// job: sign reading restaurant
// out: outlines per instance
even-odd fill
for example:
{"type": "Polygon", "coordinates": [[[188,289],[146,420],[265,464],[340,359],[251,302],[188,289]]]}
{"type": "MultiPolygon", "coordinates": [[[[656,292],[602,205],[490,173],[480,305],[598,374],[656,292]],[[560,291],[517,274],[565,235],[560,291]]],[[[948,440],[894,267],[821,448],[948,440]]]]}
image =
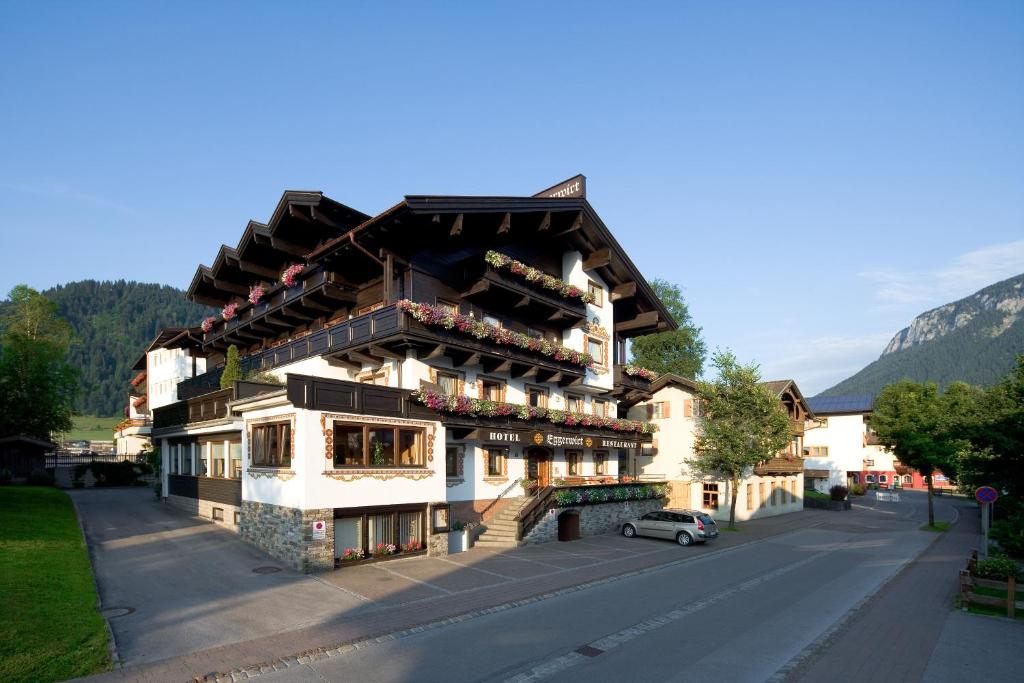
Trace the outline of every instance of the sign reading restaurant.
{"type": "Polygon", "coordinates": [[[491,443],[507,443],[553,447],[604,448],[625,449],[641,448],[641,442],[633,440],[574,434],[559,433],[536,431],[532,432],[504,430],[482,430],[479,436],[481,440],[491,443]]]}

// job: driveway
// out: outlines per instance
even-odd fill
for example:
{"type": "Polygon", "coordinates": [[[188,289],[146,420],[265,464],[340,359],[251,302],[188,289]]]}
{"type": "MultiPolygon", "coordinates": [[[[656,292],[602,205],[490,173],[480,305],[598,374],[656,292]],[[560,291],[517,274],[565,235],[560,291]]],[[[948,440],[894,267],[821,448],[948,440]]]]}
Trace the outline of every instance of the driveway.
{"type": "Polygon", "coordinates": [[[121,659],[128,665],[137,665],[314,625],[343,613],[350,615],[363,609],[366,603],[323,581],[282,568],[279,563],[223,528],[179,513],[156,501],[149,488],[70,490],[85,529],[104,610],[116,615],[114,608],[131,608],[134,612],[109,618],[121,659]],[[254,573],[260,566],[280,569],[272,573],[254,573]]]}

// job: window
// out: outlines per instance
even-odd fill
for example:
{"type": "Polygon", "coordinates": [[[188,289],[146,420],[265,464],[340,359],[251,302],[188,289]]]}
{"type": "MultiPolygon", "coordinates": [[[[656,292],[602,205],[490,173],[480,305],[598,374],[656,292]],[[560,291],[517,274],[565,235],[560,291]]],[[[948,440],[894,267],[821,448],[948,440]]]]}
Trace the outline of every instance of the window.
{"type": "Polygon", "coordinates": [[[446,449],[446,477],[451,478],[456,478],[462,476],[460,464],[461,448],[457,446],[448,446],[446,449]]]}
{"type": "Polygon", "coordinates": [[[455,314],[459,314],[459,304],[457,303],[441,299],[437,299],[437,307],[442,309],[450,313],[455,314]]]}
{"type": "Polygon", "coordinates": [[[582,396],[566,394],[565,398],[566,402],[566,409],[571,412],[580,413],[585,412],[585,403],[582,396]]]}
{"type": "Polygon", "coordinates": [[[359,383],[368,384],[379,386],[388,386],[387,373],[386,369],[382,369],[376,372],[370,372],[362,373],[357,376],[359,383]]]}
{"type": "Polygon", "coordinates": [[[874,483],[875,479],[874,475],[870,474],[869,474],[865,476],[865,481],[868,483],[874,483]]]}
{"type": "Polygon", "coordinates": [[[254,467],[290,467],[291,453],[291,423],[270,423],[272,424],[253,425],[250,440],[251,463],[254,467]]]}
{"type": "Polygon", "coordinates": [[[333,429],[334,434],[333,445],[334,451],[333,464],[335,468],[352,467],[409,467],[424,466],[424,432],[420,428],[352,424],[335,422],[333,429]]]}
{"type": "Polygon", "coordinates": [[[542,332],[531,327],[528,327],[526,331],[527,336],[537,339],[543,340],[544,338],[543,332],[542,332]]]}
{"type": "Polygon", "coordinates": [[[211,442],[212,453],[213,477],[223,478],[226,476],[225,457],[225,446],[223,441],[211,442]]]}
{"type": "Polygon", "coordinates": [[[829,453],[828,446],[810,446],[806,448],[808,453],[808,457],[828,457],[829,453]]]}
{"type": "Polygon", "coordinates": [[[362,315],[381,309],[385,306],[383,301],[378,301],[371,304],[361,307],[357,309],[357,315],[361,316],[362,315]]]}
{"type": "Polygon", "coordinates": [[[866,459],[865,458],[864,463],[866,467],[873,467],[875,463],[873,459],[866,459]]]}
{"type": "Polygon", "coordinates": [[[535,407],[546,408],[548,399],[548,392],[546,389],[539,387],[527,387],[527,402],[529,406],[535,407]]]}
{"type": "Polygon", "coordinates": [[[461,393],[459,389],[460,380],[460,376],[454,373],[437,372],[437,383],[442,394],[450,395],[457,395],[461,393]]]}
{"type": "Polygon", "coordinates": [[[669,417],[669,405],[666,401],[651,403],[650,419],[663,419],[669,417]]]}
{"type": "Polygon", "coordinates": [[[185,475],[192,475],[192,460],[191,445],[187,444],[179,444],[178,447],[182,463],[181,473],[185,475]]]}
{"type": "Polygon", "coordinates": [[[215,507],[212,510],[212,519],[216,521],[224,521],[224,512],[223,508],[215,507]]]}
{"type": "Polygon", "coordinates": [[[765,502],[765,484],[762,482],[758,484],[758,499],[763,505],[765,502]]]}
{"type": "Polygon", "coordinates": [[[209,476],[210,470],[210,461],[209,463],[210,454],[208,444],[200,443],[199,446],[199,457],[197,460],[197,470],[196,475],[203,477],[209,476]]]}
{"type": "Polygon", "coordinates": [[[859,484],[860,478],[858,473],[851,473],[850,476],[851,483],[855,484],[859,484]]]}
{"type": "Polygon", "coordinates": [[[426,526],[426,510],[421,507],[411,509],[402,507],[380,509],[360,515],[339,516],[334,519],[335,556],[340,559],[347,550],[361,550],[363,557],[372,557],[379,545],[393,544],[397,553],[417,552],[424,549],[427,535],[426,526]]]}
{"type": "Polygon", "coordinates": [[[747,510],[750,511],[754,509],[753,484],[748,483],[746,486],[746,498],[747,510]]]}
{"type": "Polygon", "coordinates": [[[234,525],[238,526],[240,522],[240,513],[237,511],[235,511],[233,517],[234,525]]]}
{"type": "Polygon", "coordinates": [[[505,477],[506,468],[506,449],[494,447],[484,448],[484,455],[487,477],[505,477]]]}
{"type": "Polygon", "coordinates": [[[607,464],[608,456],[607,452],[599,451],[594,453],[595,475],[602,476],[607,474],[607,464]]]}
{"type": "Polygon", "coordinates": [[[169,447],[169,458],[168,456],[169,465],[168,470],[170,474],[178,474],[179,470],[179,466],[178,451],[181,446],[175,445],[169,447]]]}
{"type": "Polygon", "coordinates": [[[797,495],[797,483],[796,479],[790,480],[790,503],[795,502],[797,495]]]}
{"type": "Polygon", "coordinates": [[[718,509],[719,505],[719,486],[716,482],[709,484],[704,484],[703,486],[702,507],[706,509],[718,509]]]}
{"type": "Polygon", "coordinates": [[[607,359],[605,351],[606,346],[604,341],[593,337],[587,337],[587,351],[593,358],[595,364],[599,366],[607,366],[607,359]]]}
{"type": "Polygon", "coordinates": [[[592,402],[593,415],[600,417],[608,417],[610,412],[610,402],[602,399],[593,399],[592,402]]]}
{"type": "Polygon", "coordinates": [[[903,475],[903,480],[905,484],[912,484],[913,480],[912,476],[910,475],[903,475]]]}
{"type": "Polygon", "coordinates": [[[594,298],[594,305],[599,306],[603,306],[603,288],[597,283],[593,281],[588,281],[587,290],[590,295],[594,298]]]}
{"type": "Polygon", "coordinates": [[[878,477],[878,482],[882,484],[888,483],[888,476],[885,474],[880,474],[878,477]]]}
{"type": "Polygon", "coordinates": [[[582,462],[582,452],[578,451],[566,451],[567,473],[570,476],[578,476],[582,474],[581,468],[582,462]]]}
{"type": "Polygon", "coordinates": [[[241,441],[234,441],[229,444],[229,456],[231,468],[231,478],[237,479],[241,479],[241,462],[242,458],[241,453],[241,441]]]}
{"type": "Polygon", "coordinates": [[[829,421],[828,417],[823,417],[821,418],[817,418],[817,422],[819,423],[821,429],[822,428],[828,428],[829,421]]]}
{"type": "Polygon", "coordinates": [[[490,325],[498,328],[502,327],[502,323],[500,319],[491,315],[484,314],[482,318],[484,322],[490,325]]]}
{"type": "Polygon", "coordinates": [[[487,378],[482,378],[480,392],[482,399],[499,402],[505,401],[505,383],[498,380],[487,378]]]}

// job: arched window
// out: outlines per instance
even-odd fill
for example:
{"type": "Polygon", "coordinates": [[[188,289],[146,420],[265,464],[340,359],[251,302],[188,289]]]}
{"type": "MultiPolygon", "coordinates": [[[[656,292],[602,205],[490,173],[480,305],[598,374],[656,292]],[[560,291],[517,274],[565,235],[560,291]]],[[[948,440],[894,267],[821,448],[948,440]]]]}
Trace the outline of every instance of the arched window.
{"type": "Polygon", "coordinates": [[[859,484],[860,478],[860,477],[858,473],[853,473],[850,475],[851,481],[854,484],[859,484]]]}
{"type": "Polygon", "coordinates": [[[903,480],[905,484],[912,484],[913,480],[912,476],[910,475],[904,475],[903,480]]]}
{"type": "Polygon", "coordinates": [[[883,484],[888,482],[888,476],[884,474],[880,474],[878,478],[879,483],[883,484]]]}
{"type": "Polygon", "coordinates": [[[874,483],[875,479],[874,475],[868,473],[865,477],[865,481],[868,483],[874,483]]]}

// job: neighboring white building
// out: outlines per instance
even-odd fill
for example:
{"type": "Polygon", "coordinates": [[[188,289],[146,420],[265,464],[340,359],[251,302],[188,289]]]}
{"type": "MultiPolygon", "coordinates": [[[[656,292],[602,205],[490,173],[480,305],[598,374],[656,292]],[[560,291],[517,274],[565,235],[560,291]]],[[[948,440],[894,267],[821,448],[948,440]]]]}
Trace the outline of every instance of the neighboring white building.
{"type": "MultiPolygon", "coordinates": [[[[649,419],[659,427],[652,447],[635,456],[634,470],[641,479],[669,481],[672,488],[670,507],[705,511],[717,519],[729,519],[731,487],[726,480],[701,477],[691,472],[685,461],[694,457],[694,445],[701,419],[694,381],[669,373],[660,377],[652,383],[653,397],[630,408],[629,415],[635,419],[649,419]]],[[[795,512],[803,509],[803,472],[804,462],[801,458],[804,420],[811,413],[794,381],[787,380],[767,383],[778,396],[789,414],[793,428],[793,438],[786,451],[770,461],[752,469],[739,483],[739,496],[736,507],[736,520],[744,520],[795,512]]]]}
{"type": "Polygon", "coordinates": [[[199,329],[177,328],[168,328],[161,331],[138,359],[132,369],[136,372],[132,380],[124,413],[125,419],[113,428],[116,453],[120,455],[135,455],[147,449],[151,446],[152,410],[177,401],[177,385],[184,380],[206,372],[206,359],[195,354],[201,345],[195,335],[200,333],[199,329]]]}

